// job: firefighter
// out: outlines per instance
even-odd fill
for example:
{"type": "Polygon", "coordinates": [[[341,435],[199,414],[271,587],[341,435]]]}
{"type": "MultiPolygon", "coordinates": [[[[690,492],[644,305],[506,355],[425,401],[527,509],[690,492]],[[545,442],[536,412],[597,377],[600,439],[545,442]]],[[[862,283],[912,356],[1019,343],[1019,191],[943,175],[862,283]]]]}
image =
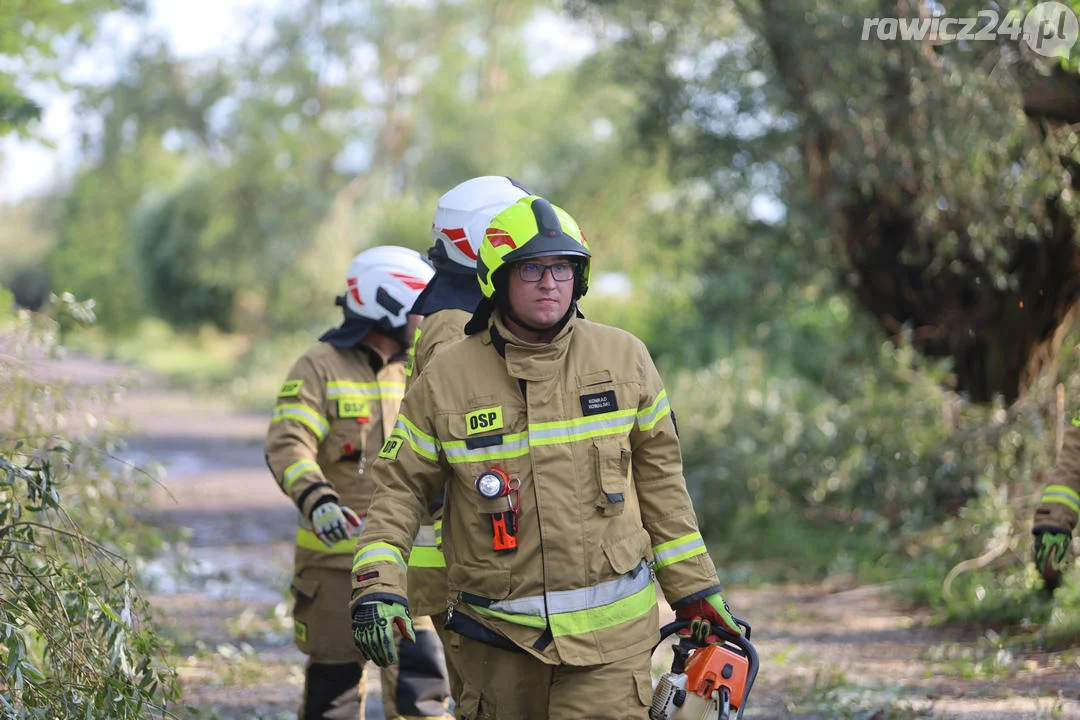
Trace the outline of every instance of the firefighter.
{"type": "Polygon", "coordinates": [[[1033,531],[1035,537],[1034,546],[1034,562],[1047,590],[1052,591],[1059,585],[1064,568],[1067,551],[1071,543],[1071,535],[1080,514],[1080,414],[1067,430],[1060,456],[1034,514],[1033,531]]]}
{"type": "MultiPolygon", "coordinates": [[[[279,392],[266,439],[266,461],[278,483],[299,509],[293,582],[295,642],[307,656],[303,702],[298,715],[302,720],[363,718],[364,699],[361,681],[364,659],[351,643],[348,610],[350,564],[358,534],[374,491],[370,466],[393,425],[404,390],[404,351],[407,346],[406,313],[434,272],[420,254],[402,247],[381,246],[364,251],[353,259],[347,276],[347,292],[336,300],[346,314],[342,325],[321,335],[320,343],[303,355],[293,366],[279,392]]],[[[414,689],[415,707],[388,707],[386,716],[443,717],[448,692],[443,679],[441,688],[432,688],[430,678],[401,676],[399,683],[414,689]]]]}
{"type": "Polygon", "coordinates": [[[573,217],[542,198],[529,195],[498,214],[487,229],[478,254],[477,277],[484,297],[466,326],[467,338],[442,349],[414,382],[376,464],[377,490],[354,559],[352,618],[357,648],[380,666],[397,661],[391,626],[411,634],[405,572],[413,537],[427,505],[445,490],[442,536],[451,600],[445,626],[454,633],[462,690],[456,701],[458,718],[646,718],[651,697],[650,651],[658,639],[659,613],[654,576],[680,618],[702,618],[733,633],[741,632],[722,597],[716,572],[700,534],[682,473],[680,447],[666,392],[644,344],[626,332],[587,321],[577,311],[576,302],[588,289],[592,255],[573,217]]]}
{"type": "MultiPolygon", "coordinates": [[[[412,308],[412,317],[420,319],[409,351],[409,359],[406,369],[406,388],[421,373],[437,350],[465,337],[464,326],[483,297],[476,279],[476,256],[485,231],[493,216],[517,200],[530,194],[514,180],[501,176],[481,176],[461,183],[443,195],[438,202],[432,225],[433,244],[427,254],[435,268],[435,274],[412,308]]],[[[443,625],[448,596],[444,556],[437,547],[441,526],[441,502],[437,501],[431,533],[422,529],[410,555],[407,580],[409,607],[413,616],[430,616],[443,644],[451,694],[455,699],[460,693],[460,684],[453,653],[453,639],[448,636],[443,625]],[[434,547],[420,544],[425,537],[430,537],[434,547]]]]}

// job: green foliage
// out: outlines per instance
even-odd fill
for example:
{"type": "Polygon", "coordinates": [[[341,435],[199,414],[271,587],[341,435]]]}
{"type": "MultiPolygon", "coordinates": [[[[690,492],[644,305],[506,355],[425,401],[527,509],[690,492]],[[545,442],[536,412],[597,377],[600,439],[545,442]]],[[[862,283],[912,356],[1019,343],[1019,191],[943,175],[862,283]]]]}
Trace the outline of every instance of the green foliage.
{"type": "Polygon", "coordinates": [[[221,261],[229,255],[229,237],[213,236],[209,231],[213,218],[212,189],[206,179],[196,177],[173,193],[148,199],[133,223],[134,246],[143,292],[156,315],[180,329],[188,329],[209,322],[224,330],[229,327],[233,301],[237,290],[224,267],[235,265],[236,261],[226,264],[221,261]]]}
{"type": "Polygon", "coordinates": [[[95,300],[100,323],[113,332],[129,330],[147,312],[142,268],[138,264],[131,224],[137,207],[145,195],[171,185],[184,167],[183,159],[165,148],[163,139],[171,129],[177,136],[206,132],[203,113],[221,97],[222,89],[213,74],[204,75],[172,58],[163,42],[148,37],[122,67],[122,75],[111,85],[86,92],[79,111],[101,117],[103,128],[96,142],[87,141],[87,155],[92,161],[80,171],[58,212],[56,243],[47,261],[55,289],[95,300]]]}
{"type": "MultiPolygon", "coordinates": [[[[130,511],[141,506],[148,480],[125,467],[116,469],[108,427],[98,416],[102,399],[47,375],[41,364],[56,351],[57,323],[40,316],[24,315],[2,341],[0,364],[0,416],[5,420],[0,440],[0,572],[4,589],[0,599],[0,704],[9,718],[101,717],[130,718],[163,717],[179,693],[174,672],[162,664],[163,646],[147,620],[147,608],[133,584],[133,569],[126,559],[157,544],[157,535],[134,520],[130,511]],[[79,418],[92,420],[89,428],[63,424],[79,418]]],[[[90,309],[64,297],[57,304],[75,319],[92,319],[90,309]]]]}
{"type": "Polygon", "coordinates": [[[131,214],[139,198],[175,161],[151,141],[138,142],[138,149],[90,171],[77,180],[71,192],[63,201],[56,244],[47,262],[56,290],[94,299],[96,312],[103,325],[114,330],[129,329],[146,310],[131,240],[131,214]]]}
{"type": "Polygon", "coordinates": [[[15,310],[15,298],[13,293],[5,288],[0,287],[0,328],[6,326],[8,322],[14,318],[15,310]]]}
{"type": "Polygon", "coordinates": [[[54,220],[50,217],[57,201],[53,198],[43,199],[27,199],[15,205],[0,207],[0,254],[4,259],[0,272],[0,284],[10,289],[21,306],[36,309],[42,307],[48,299],[51,284],[43,261],[53,244],[55,236],[54,220]]]}
{"type": "Polygon", "coordinates": [[[0,71],[0,136],[13,131],[25,132],[28,123],[40,118],[42,107],[26,94],[27,86],[35,82],[60,79],[59,66],[73,52],[91,43],[103,15],[114,10],[142,11],[143,0],[9,0],[0,5],[0,57],[3,61],[4,71],[0,71]]]}

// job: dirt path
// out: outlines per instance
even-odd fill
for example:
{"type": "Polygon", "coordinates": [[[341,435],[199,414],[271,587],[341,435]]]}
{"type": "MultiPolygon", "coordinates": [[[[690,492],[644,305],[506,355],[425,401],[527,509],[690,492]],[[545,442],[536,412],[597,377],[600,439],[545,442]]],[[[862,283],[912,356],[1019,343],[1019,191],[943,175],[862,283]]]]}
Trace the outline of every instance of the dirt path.
{"type": "MultiPolygon", "coordinates": [[[[149,512],[163,525],[190,529],[186,544],[150,566],[152,604],[162,623],[179,641],[178,663],[186,703],[192,718],[294,718],[302,686],[302,656],[292,646],[286,591],[290,570],[294,509],[278,490],[263,465],[261,446],[266,417],[231,413],[223,404],[159,390],[153,381],[127,397],[121,408],[140,428],[132,440],[133,458],[159,460],[170,468],[149,512]],[[179,558],[187,562],[186,575],[172,567],[179,558]]],[[[746,718],[862,718],[868,720],[919,717],[963,719],[1080,718],[1080,651],[1015,656],[992,650],[975,635],[924,627],[922,619],[899,610],[882,587],[783,586],[752,589],[732,588],[728,594],[732,606],[752,619],[762,668],[746,718]]],[[[381,717],[376,694],[368,718],[381,717]]],[[[669,658],[658,652],[658,665],[669,658]]]]}

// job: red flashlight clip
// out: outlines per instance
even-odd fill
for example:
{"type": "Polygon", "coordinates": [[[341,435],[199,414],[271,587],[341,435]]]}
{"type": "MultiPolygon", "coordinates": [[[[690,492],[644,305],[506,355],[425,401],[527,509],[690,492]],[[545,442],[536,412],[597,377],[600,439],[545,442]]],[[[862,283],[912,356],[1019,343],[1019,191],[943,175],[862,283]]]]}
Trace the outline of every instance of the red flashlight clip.
{"type": "Polygon", "coordinates": [[[517,549],[518,493],[519,482],[515,479],[511,480],[505,471],[493,468],[483,473],[476,481],[477,488],[481,495],[489,500],[506,496],[508,504],[507,510],[491,514],[493,537],[493,549],[497,552],[511,552],[517,549]]]}

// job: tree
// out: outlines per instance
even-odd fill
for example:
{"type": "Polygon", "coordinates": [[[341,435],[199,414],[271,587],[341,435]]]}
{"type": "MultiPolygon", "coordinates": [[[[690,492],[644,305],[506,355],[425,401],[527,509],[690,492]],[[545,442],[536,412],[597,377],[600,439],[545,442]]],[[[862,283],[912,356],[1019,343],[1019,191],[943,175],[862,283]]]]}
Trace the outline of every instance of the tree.
{"type": "MultiPolygon", "coordinates": [[[[643,48],[645,106],[640,127],[669,140],[683,173],[720,187],[733,175],[789,173],[781,191],[792,236],[830,238],[831,248],[814,247],[819,259],[831,254],[838,278],[889,335],[910,333],[916,348],[930,356],[952,358],[956,388],[980,403],[999,394],[1013,402],[1055,357],[1080,291],[1080,259],[1076,245],[1076,137],[1070,126],[1080,94],[1075,62],[1031,53],[1019,35],[997,34],[994,42],[944,43],[860,39],[865,17],[927,17],[931,3],[905,1],[824,3],[789,0],[736,2],[737,16],[694,2],[610,6],[607,2],[588,3],[630,31],[624,45],[643,48]],[[757,156],[749,139],[771,138],[770,152],[757,156]]],[[[980,3],[950,4],[950,16],[976,16],[980,3]]],[[[1018,28],[1018,18],[1002,10],[1001,18],[1018,28]]]]}
{"type": "Polygon", "coordinates": [[[162,139],[171,131],[204,147],[212,141],[205,120],[206,112],[226,91],[215,73],[172,58],[163,40],[149,38],[129,60],[118,78],[111,84],[85,92],[80,112],[102,118],[102,132],[84,138],[85,163],[68,193],[59,203],[56,243],[47,260],[55,289],[95,300],[101,325],[114,331],[127,328],[147,312],[132,240],[131,223],[138,204],[147,192],[170,185],[183,166],[185,156],[165,148],[162,139]]]}
{"type": "Polygon", "coordinates": [[[0,58],[4,59],[5,71],[0,72],[0,136],[13,131],[25,132],[27,125],[41,116],[42,107],[27,94],[27,87],[31,82],[47,80],[63,82],[58,68],[73,52],[90,44],[95,36],[102,15],[115,10],[142,12],[143,0],[12,0],[0,4],[0,58]]]}

